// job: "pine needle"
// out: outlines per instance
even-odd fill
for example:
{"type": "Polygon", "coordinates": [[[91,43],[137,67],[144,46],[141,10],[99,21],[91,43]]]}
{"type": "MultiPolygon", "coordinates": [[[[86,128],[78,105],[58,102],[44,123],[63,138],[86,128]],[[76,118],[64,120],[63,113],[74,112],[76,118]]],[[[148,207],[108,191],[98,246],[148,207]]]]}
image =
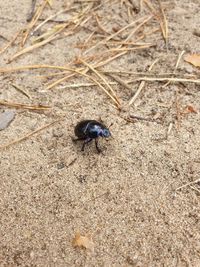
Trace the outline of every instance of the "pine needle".
{"type": "Polygon", "coordinates": [[[0,105],[6,106],[9,107],[21,109],[36,110],[47,110],[52,108],[50,106],[40,105],[29,105],[20,103],[10,102],[5,101],[1,100],[0,101],[0,105]]]}

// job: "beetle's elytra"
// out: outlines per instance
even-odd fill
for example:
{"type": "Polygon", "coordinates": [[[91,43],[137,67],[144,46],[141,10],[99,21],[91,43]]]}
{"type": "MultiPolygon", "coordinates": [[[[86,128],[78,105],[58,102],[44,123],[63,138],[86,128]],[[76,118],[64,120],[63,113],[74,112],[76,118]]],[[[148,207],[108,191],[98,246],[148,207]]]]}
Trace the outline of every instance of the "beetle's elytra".
{"type": "Polygon", "coordinates": [[[83,120],[77,124],[74,130],[75,134],[77,137],[78,138],[73,141],[83,140],[84,141],[81,150],[84,151],[85,145],[90,142],[94,139],[95,141],[96,148],[99,154],[101,151],[98,145],[98,137],[106,137],[106,138],[111,136],[111,134],[109,130],[106,126],[99,122],[95,120],[83,120]]]}

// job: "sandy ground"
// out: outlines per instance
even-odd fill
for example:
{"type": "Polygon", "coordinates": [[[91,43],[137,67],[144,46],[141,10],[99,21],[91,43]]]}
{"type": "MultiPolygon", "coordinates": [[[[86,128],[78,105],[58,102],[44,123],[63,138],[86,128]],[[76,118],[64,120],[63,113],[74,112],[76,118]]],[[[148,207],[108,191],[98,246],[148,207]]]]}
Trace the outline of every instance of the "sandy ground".
{"type": "MultiPolygon", "coordinates": [[[[59,86],[51,90],[45,90],[45,84],[53,80],[43,80],[37,76],[45,73],[32,71],[0,75],[0,99],[22,103],[45,104],[53,107],[52,111],[34,112],[19,109],[11,125],[0,132],[0,146],[6,144],[44,125],[60,118],[65,119],[28,139],[0,151],[0,266],[107,266],[200,266],[200,185],[195,183],[176,191],[178,187],[200,178],[200,95],[199,86],[192,83],[171,83],[166,87],[162,87],[163,83],[148,83],[130,110],[130,114],[150,118],[157,116],[159,122],[143,121],[139,120],[134,123],[127,123],[123,118],[125,112],[119,114],[103,91],[95,87],[84,87],[63,89],[59,86]],[[112,123],[111,129],[114,139],[99,141],[104,154],[97,154],[93,143],[87,147],[84,153],[80,152],[81,144],[74,144],[71,139],[74,127],[80,119],[97,119],[101,118],[108,127],[112,123]],[[94,251],[73,247],[72,240],[77,232],[91,236],[94,243],[94,251]],[[181,110],[189,105],[195,108],[197,114],[191,113],[181,117],[179,129],[177,125],[177,100],[181,110]],[[32,101],[11,86],[11,82],[20,85],[31,95],[32,101]],[[173,126],[167,140],[165,138],[170,122],[173,126]]],[[[200,37],[193,33],[200,25],[200,9],[199,0],[164,1],[168,6],[167,17],[169,24],[169,50],[167,55],[164,41],[159,31],[149,39],[157,46],[141,51],[131,52],[107,65],[107,69],[114,69],[138,71],[146,71],[154,59],[161,58],[153,69],[158,72],[172,72],[179,54],[184,50],[188,53],[199,52],[200,37]]],[[[89,36],[86,30],[62,39],[30,52],[7,65],[7,59],[16,52],[16,47],[9,48],[0,58],[1,67],[19,66],[34,64],[50,64],[63,66],[72,60],[79,50],[73,46],[89,36]]],[[[2,48],[11,37],[25,25],[31,1],[24,0],[22,5],[18,0],[8,1],[0,0],[0,44],[2,48]]],[[[118,95],[126,105],[140,83],[134,83],[132,92],[122,86],[115,86],[118,95]]],[[[181,59],[178,72],[186,74],[200,74],[198,70],[181,59]]],[[[66,1],[54,1],[53,10],[46,10],[43,19],[65,7],[66,1]]],[[[105,16],[112,17],[123,11],[118,3],[114,8],[104,10],[105,16]]],[[[78,78],[73,83],[86,82],[84,79],[78,78]]]]}

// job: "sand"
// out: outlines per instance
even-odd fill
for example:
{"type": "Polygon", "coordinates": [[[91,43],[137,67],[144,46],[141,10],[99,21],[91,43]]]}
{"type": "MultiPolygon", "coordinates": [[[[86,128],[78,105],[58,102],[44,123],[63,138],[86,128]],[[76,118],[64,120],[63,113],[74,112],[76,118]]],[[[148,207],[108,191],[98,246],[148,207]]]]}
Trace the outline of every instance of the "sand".
{"type": "MultiPolygon", "coordinates": [[[[165,87],[159,82],[147,82],[142,92],[127,112],[128,102],[139,86],[138,82],[131,84],[132,91],[120,85],[114,87],[124,106],[121,113],[114,107],[112,102],[100,88],[92,86],[73,88],[63,88],[66,84],[89,83],[83,78],[73,79],[50,90],[45,87],[55,79],[41,79],[40,75],[50,74],[50,70],[30,71],[7,73],[0,75],[0,99],[20,103],[49,105],[53,108],[49,111],[34,111],[18,109],[15,118],[8,127],[0,132],[0,147],[56,120],[62,120],[23,141],[0,150],[0,266],[59,266],[106,266],[139,266],[200,266],[200,183],[196,182],[177,190],[176,189],[200,178],[200,96],[199,85],[192,83],[171,83],[165,87]],[[74,126],[82,119],[101,119],[109,126],[114,138],[99,141],[104,154],[97,154],[94,143],[88,146],[82,154],[81,143],[74,144],[71,139],[74,135],[74,126]],[[91,238],[94,245],[94,249],[86,249],[73,246],[72,242],[77,232],[91,238]],[[136,120],[132,124],[125,120],[128,113],[155,121],[136,120]],[[177,121],[177,111],[184,111],[191,105],[197,112],[180,115],[177,121]],[[14,88],[11,83],[16,84],[30,94],[31,100],[14,88]],[[167,130],[172,126],[171,130],[166,138],[167,130]]],[[[109,70],[125,70],[145,72],[154,60],[159,59],[153,70],[157,73],[173,72],[178,56],[183,50],[190,54],[199,52],[199,38],[198,34],[200,7],[198,0],[163,1],[168,6],[166,14],[169,25],[169,34],[168,53],[160,31],[148,38],[155,46],[144,50],[131,52],[105,66],[109,70]]],[[[57,40],[22,56],[10,63],[6,62],[17,50],[17,45],[11,47],[0,56],[0,67],[6,67],[39,64],[48,64],[64,66],[81,53],[75,46],[89,36],[87,29],[81,31],[57,40]]],[[[32,1],[0,1],[0,47],[4,46],[13,35],[27,24],[26,20],[32,1]]],[[[117,15],[126,14],[127,9],[114,1],[113,7],[105,10],[106,4],[102,8],[102,12],[108,19],[107,27],[110,31],[115,27],[127,24],[122,17],[118,25],[111,25],[117,15]]],[[[193,74],[199,75],[199,70],[181,59],[177,72],[183,76],[193,74]]],[[[53,1],[52,9],[48,8],[42,16],[43,20],[66,6],[67,1],[53,1]]],[[[9,109],[1,105],[1,111],[9,109]]]]}

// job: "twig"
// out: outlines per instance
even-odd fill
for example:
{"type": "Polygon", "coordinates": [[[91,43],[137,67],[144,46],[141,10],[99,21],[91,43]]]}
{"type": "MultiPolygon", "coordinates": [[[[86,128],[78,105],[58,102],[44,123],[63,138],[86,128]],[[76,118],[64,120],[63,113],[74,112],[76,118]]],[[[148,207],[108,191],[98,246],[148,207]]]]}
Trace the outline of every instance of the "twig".
{"type": "MultiPolygon", "coordinates": [[[[59,89],[75,88],[86,87],[97,86],[97,84],[95,83],[72,83],[74,84],[69,84],[62,86],[59,87],[59,89]]],[[[110,85],[116,85],[119,83],[115,82],[109,82],[110,85]]],[[[105,83],[103,82],[99,82],[100,84],[105,85],[105,83]]]]}
{"type": "Polygon", "coordinates": [[[133,119],[142,120],[146,121],[155,122],[155,121],[156,120],[147,118],[134,115],[130,115],[130,118],[133,119]]]}
{"type": "Polygon", "coordinates": [[[165,15],[164,10],[162,6],[161,0],[158,0],[159,5],[163,19],[164,20],[160,22],[161,27],[162,31],[163,37],[165,41],[167,49],[168,51],[168,23],[165,15]]]}
{"type": "MultiPolygon", "coordinates": [[[[87,75],[86,73],[88,69],[79,69],[79,70],[71,68],[67,68],[67,70],[72,71],[70,72],[76,73],[87,78],[87,79],[91,80],[99,86],[114,102],[117,106],[119,108],[120,106],[116,98],[111,95],[98,81],[91,76],[87,75]]],[[[66,79],[67,78],[65,77],[61,79],[58,81],[55,82],[55,83],[48,86],[48,89],[50,89],[54,86],[61,82],[62,79],[63,82],[65,78],[66,79]]],[[[68,76],[67,76],[68,79],[70,77],[68,76]]]]}
{"type": "Polygon", "coordinates": [[[48,38],[47,39],[40,42],[32,45],[30,46],[25,48],[18,52],[8,60],[10,62],[22,55],[33,50],[42,46],[48,43],[53,41],[53,40],[57,38],[57,34],[61,32],[68,24],[69,23],[66,23],[64,24],[48,38]]]}
{"type": "Polygon", "coordinates": [[[118,100],[118,98],[115,92],[112,88],[108,83],[106,79],[96,70],[90,65],[86,62],[84,60],[80,59],[81,62],[96,74],[107,86],[113,94],[117,101],[120,106],[119,98],[118,100]]]}
{"type": "Polygon", "coordinates": [[[38,105],[30,105],[18,103],[3,101],[4,100],[0,100],[0,105],[6,106],[9,107],[22,109],[35,110],[47,110],[52,108],[50,106],[38,105]]]}
{"type": "Polygon", "coordinates": [[[144,17],[142,18],[137,19],[139,20],[134,21],[131,23],[120,29],[120,30],[109,36],[105,39],[99,42],[95,45],[90,48],[86,51],[84,52],[87,53],[91,51],[99,46],[103,44],[106,44],[109,40],[113,38],[125,30],[137,23],[144,19],[144,17]]]}
{"type": "Polygon", "coordinates": [[[108,75],[118,82],[120,84],[129,90],[133,91],[132,90],[132,86],[128,85],[128,84],[118,77],[114,75],[113,76],[110,72],[108,75]]]}
{"type": "Polygon", "coordinates": [[[8,43],[0,50],[0,54],[4,53],[15,41],[17,38],[22,32],[21,30],[19,31],[18,31],[8,43]]]}
{"type": "Polygon", "coordinates": [[[200,79],[195,79],[197,80],[191,79],[177,78],[173,77],[175,78],[167,77],[159,77],[161,78],[157,77],[139,77],[141,78],[137,78],[131,82],[143,81],[147,81],[151,82],[158,81],[165,81],[180,82],[187,82],[191,83],[200,84],[200,79]]]}
{"type": "Polygon", "coordinates": [[[46,23],[59,15],[65,12],[74,10],[74,8],[67,8],[62,10],[61,10],[55,14],[51,16],[46,19],[35,28],[32,33],[33,34],[46,23]]]}
{"type": "Polygon", "coordinates": [[[0,73],[8,73],[12,72],[21,71],[32,69],[51,69],[68,70],[69,68],[70,67],[51,65],[26,65],[24,66],[20,66],[8,68],[0,68],[0,73]]]}
{"type": "Polygon", "coordinates": [[[176,191],[177,191],[188,186],[195,184],[199,182],[200,182],[200,179],[198,179],[192,182],[190,182],[177,188],[176,191]]]}
{"type": "Polygon", "coordinates": [[[24,95],[30,99],[31,99],[30,95],[26,92],[23,90],[25,89],[23,89],[17,85],[13,83],[11,83],[12,86],[24,95]]]}
{"type": "Polygon", "coordinates": [[[22,44],[20,45],[24,46],[24,45],[31,30],[34,26],[38,20],[43,11],[45,7],[48,2],[48,0],[44,0],[41,6],[39,6],[35,13],[35,14],[29,24],[24,34],[24,36],[22,40],[22,44]]]}

